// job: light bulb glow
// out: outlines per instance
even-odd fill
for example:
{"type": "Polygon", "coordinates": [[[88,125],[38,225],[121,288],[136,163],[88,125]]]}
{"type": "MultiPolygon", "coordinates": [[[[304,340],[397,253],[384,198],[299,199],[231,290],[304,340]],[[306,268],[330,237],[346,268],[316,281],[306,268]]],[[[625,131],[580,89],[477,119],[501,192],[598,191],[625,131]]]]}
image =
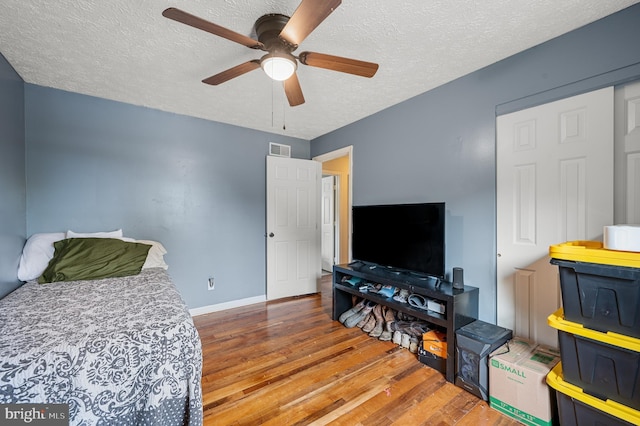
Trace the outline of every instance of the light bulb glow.
{"type": "Polygon", "coordinates": [[[274,80],[279,81],[287,80],[296,70],[296,63],[291,59],[287,57],[279,56],[272,54],[268,54],[263,57],[261,61],[261,66],[267,75],[274,80]]]}

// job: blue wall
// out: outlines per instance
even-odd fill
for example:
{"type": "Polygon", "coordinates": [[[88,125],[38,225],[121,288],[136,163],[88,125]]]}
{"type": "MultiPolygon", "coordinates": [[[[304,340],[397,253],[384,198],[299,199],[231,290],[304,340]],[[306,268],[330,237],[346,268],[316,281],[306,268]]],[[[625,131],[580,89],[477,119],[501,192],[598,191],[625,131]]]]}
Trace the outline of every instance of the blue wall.
{"type": "Polygon", "coordinates": [[[26,235],[26,196],[25,183],[24,86],[24,82],[0,53],[0,298],[7,294],[18,286],[17,271],[20,256],[26,235]]]}
{"type": "Polygon", "coordinates": [[[434,201],[447,202],[447,269],[463,266],[467,283],[481,288],[480,318],[495,321],[495,114],[635,78],[640,77],[640,4],[445,85],[327,135],[309,142],[22,83],[3,58],[0,62],[0,148],[0,186],[3,214],[0,226],[0,284],[14,286],[17,261],[25,236],[36,232],[109,230],[121,227],[128,236],[161,240],[167,248],[171,274],[191,308],[262,295],[265,291],[264,215],[265,211],[265,159],[270,141],[292,145],[294,157],[306,158],[347,146],[354,145],[353,204],[434,201]],[[207,277],[216,277],[216,291],[206,291],[207,277]],[[26,173],[23,168],[26,141],[26,173]]]}
{"type": "Polygon", "coordinates": [[[443,201],[447,203],[447,270],[450,275],[453,267],[464,267],[465,283],[480,287],[480,318],[494,323],[496,316],[496,231],[495,128],[496,111],[501,113],[640,77],[640,4],[516,55],[312,141],[312,157],[353,144],[353,205],[404,202],[443,201]]]}
{"type": "Polygon", "coordinates": [[[293,157],[309,158],[310,142],[204,120],[33,85],[25,84],[27,183],[27,233],[67,231],[90,232],[123,228],[125,236],[161,241],[169,251],[166,257],[170,274],[191,309],[265,294],[265,159],[270,141],[291,145],[293,157]],[[216,278],[216,290],[208,292],[206,285],[209,276],[216,278]]]}

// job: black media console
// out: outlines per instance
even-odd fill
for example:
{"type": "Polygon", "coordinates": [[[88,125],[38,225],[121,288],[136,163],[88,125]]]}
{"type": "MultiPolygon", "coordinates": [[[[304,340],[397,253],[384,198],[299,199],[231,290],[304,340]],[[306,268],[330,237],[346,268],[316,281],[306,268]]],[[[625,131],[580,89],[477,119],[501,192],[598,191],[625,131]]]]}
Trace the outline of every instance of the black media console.
{"type": "Polygon", "coordinates": [[[478,288],[464,285],[464,289],[453,289],[450,282],[442,281],[437,284],[435,280],[405,272],[401,273],[392,271],[382,267],[376,267],[372,269],[369,265],[360,264],[358,265],[336,265],[333,269],[333,319],[337,320],[341,314],[352,307],[352,294],[413,316],[445,330],[447,338],[446,380],[453,383],[455,379],[455,333],[457,329],[478,319],[478,288]],[[419,294],[442,304],[445,308],[443,314],[432,311],[415,308],[408,304],[399,302],[390,297],[386,298],[377,294],[359,291],[359,285],[353,286],[343,281],[344,276],[351,277],[359,277],[365,282],[392,286],[407,290],[411,293],[419,294]]]}

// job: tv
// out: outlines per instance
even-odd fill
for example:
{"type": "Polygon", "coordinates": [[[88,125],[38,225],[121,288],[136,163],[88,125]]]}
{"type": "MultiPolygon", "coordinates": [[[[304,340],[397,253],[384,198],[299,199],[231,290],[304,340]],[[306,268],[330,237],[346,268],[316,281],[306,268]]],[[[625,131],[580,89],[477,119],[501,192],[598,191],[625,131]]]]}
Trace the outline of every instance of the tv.
{"type": "Polygon", "coordinates": [[[444,279],[445,273],[445,202],[434,203],[371,205],[352,206],[352,254],[353,260],[385,267],[402,272],[411,272],[444,279]]]}

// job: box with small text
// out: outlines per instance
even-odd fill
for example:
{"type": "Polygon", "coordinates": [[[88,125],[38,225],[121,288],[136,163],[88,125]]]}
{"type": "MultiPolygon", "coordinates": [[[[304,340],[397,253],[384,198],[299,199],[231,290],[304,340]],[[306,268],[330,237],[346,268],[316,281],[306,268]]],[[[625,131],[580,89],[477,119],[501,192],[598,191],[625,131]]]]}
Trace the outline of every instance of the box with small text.
{"type": "Polygon", "coordinates": [[[546,376],[549,372],[560,360],[560,354],[556,349],[516,337],[497,349],[491,354],[489,364],[490,406],[504,414],[517,420],[526,425],[537,426],[551,426],[557,416],[556,403],[554,397],[546,382],[546,376]]]}

